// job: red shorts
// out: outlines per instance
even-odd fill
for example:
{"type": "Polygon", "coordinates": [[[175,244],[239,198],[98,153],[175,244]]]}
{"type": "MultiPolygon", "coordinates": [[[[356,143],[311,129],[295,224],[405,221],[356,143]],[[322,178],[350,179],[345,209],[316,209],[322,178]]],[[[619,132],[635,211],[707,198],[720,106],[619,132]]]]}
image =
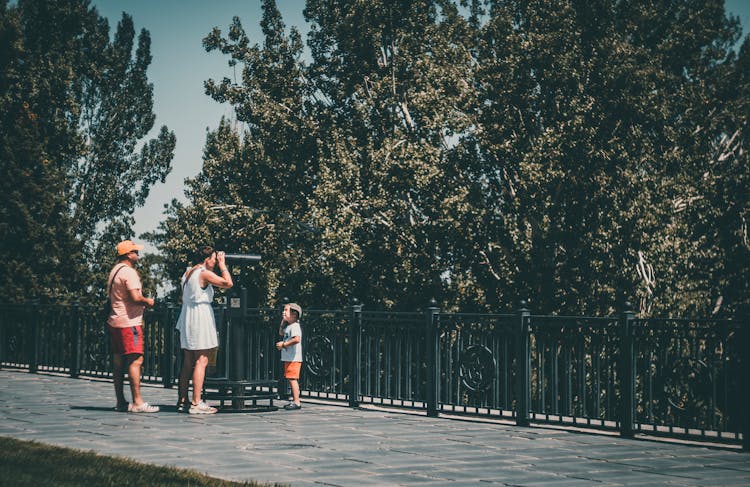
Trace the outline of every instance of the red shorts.
{"type": "Polygon", "coordinates": [[[299,379],[301,367],[302,362],[284,362],[284,377],[287,379],[299,379]]]}
{"type": "Polygon", "coordinates": [[[144,354],[143,335],[142,326],[129,327],[125,328],[116,328],[109,326],[110,335],[111,339],[112,353],[117,355],[140,354],[144,354]]]}

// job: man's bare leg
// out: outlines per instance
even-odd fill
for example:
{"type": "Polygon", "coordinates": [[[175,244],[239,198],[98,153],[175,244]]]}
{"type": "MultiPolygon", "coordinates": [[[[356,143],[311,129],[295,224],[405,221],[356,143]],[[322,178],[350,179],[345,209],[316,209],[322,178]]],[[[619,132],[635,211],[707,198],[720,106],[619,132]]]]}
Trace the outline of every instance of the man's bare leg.
{"type": "Polygon", "coordinates": [[[134,406],[140,406],[143,402],[140,390],[141,368],[143,361],[143,354],[127,354],[128,368],[128,372],[130,387],[134,406]]]}
{"type": "Polygon", "coordinates": [[[127,406],[127,402],[124,396],[124,358],[122,354],[113,354],[113,382],[115,390],[117,405],[118,408],[123,408],[127,406]]]}

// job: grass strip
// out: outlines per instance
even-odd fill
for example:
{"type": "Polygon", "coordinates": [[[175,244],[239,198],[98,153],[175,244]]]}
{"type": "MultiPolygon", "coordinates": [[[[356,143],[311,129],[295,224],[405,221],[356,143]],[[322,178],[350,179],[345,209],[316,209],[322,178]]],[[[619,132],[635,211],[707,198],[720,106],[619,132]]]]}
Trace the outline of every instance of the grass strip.
{"type": "Polygon", "coordinates": [[[42,486],[46,485],[63,486],[142,486],[146,485],[156,487],[201,487],[205,486],[218,487],[280,487],[287,484],[272,484],[253,482],[234,482],[213,478],[191,470],[143,464],[131,460],[104,456],[91,452],[47,445],[36,442],[0,437],[0,482],[0,486],[42,486]]]}

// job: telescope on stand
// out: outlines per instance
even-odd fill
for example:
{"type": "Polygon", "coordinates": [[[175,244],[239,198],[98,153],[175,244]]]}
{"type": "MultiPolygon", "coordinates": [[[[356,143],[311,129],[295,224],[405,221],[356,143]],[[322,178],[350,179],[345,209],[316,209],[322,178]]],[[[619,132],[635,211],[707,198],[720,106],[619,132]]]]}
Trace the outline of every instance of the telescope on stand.
{"type": "MultiPolygon", "coordinates": [[[[204,397],[221,401],[221,411],[245,412],[260,411],[274,411],[279,408],[272,404],[279,394],[274,389],[278,384],[277,379],[251,379],[247,377],[248,326],[250,326],[247,315],[248,301],[247,289],[241,284],[236,275],[234,289],[230,292],[228,301],[229,307],[225,303],[222,309],[222,324],[218,323],[220,339],[219,353],[224,365],[222,377],[206,377],[204,381],[204,397]],[[269,406],[258,406],[257,400],[269,400],[269,406]],[[224,408],[224,401],[231,402],[231,408],[224,408]],[[246,402],[252,403],[249,407],[246,402]]],[[[250,266],[261,261],[261,256],[256,254],[225,253],[225,260],[236,266],[250,266]]]]}
{"type": "Polygon", "coordinates": [[[235,261],[239,264],[248,264],[257,262],[261,261],[261,256],[257,254],[243,254],[229,253],[225,253],[225,259],[228,260],[235,261]]]}

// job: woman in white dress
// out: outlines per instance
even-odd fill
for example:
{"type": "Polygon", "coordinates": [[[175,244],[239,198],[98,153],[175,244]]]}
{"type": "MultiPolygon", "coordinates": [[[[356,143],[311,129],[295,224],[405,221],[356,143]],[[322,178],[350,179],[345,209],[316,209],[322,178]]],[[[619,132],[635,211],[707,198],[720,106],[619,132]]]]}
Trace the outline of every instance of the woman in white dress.
{"type": "Polygon", "coordinates": [[[217,408],[209,407],[201,398],[209,352],[219,346],[214,315],[212,306],[214,293],[213,286],[230,289],[234,284],[226,266],[224,252],[217,252],[211,247],[207,246],[199,248],[192,261],[193,265],[187,269],[181,280],[183,290],[181,311],[176,327],[179,332],[183,358],[179,387],[178,412],[188,412],[192,414],[214,414],[217,408]],[[188,403],[188,389],[191,376],[193,381],[193,401],[188,403]],[[219,274],[215,273],[214,268],[218,265],[219,274]]]}

